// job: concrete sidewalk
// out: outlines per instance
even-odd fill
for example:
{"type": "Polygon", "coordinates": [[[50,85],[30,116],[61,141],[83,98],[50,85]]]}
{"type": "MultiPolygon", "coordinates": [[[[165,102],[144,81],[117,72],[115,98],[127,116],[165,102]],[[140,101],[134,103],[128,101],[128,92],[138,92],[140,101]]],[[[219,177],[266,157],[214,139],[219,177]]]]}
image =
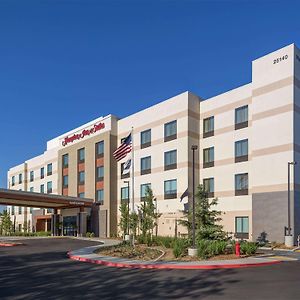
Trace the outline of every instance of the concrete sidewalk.
{"type": "Polygon", "coordinates": [[[68,255],[70,259],[80,261],[103,265],[114,267],[136,268],[149,269],[212,269],[235,268],[241,268],[259,266],[263,266],[280,263],[280,260],[275,259],[266,257],[254,257],[239,259],[230,260],[208,261],[178,262],[180,261],[156,261],[158,262],[150,261],[132,260],[126,259],[99,255],[94,253],[94,251],[102,247],[115,245],[121,242],[120,241],[112,240],[102,240],[103,244],[84,248],[77,250],[69,252],[68,255]]]}

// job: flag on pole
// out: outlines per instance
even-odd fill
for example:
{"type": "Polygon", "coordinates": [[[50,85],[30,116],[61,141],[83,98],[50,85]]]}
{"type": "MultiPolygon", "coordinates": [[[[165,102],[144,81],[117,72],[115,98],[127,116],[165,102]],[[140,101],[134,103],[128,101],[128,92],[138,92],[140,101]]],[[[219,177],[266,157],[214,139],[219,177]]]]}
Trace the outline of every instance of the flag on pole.
{"type": "Polygon", "coordinates": [[[129,173],[130,172],[131,164],[131,158],[129,158],[124,164],[122,172],[122,175],[125,175],[129,173]]]}
{"type": "Polygon", "coordinates": [[[131,132],[124,140],[121,144],[113,153],[114,158],[118,161],[119,161],[127,156],[126,155],[132,151],[132,141],[131,132]]]}
{"type": "Polygon", "coordinates": [[[187,188],[184,193],[180,196],[180,201],[181,203],[184,198],[189,196],[188,189],[189,188],[187,188]]]}

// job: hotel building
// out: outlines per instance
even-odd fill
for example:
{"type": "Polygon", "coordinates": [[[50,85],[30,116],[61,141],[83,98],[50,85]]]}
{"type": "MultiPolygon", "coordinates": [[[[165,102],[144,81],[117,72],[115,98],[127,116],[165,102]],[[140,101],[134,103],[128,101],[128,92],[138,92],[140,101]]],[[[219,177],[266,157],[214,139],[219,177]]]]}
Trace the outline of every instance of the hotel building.
{"type": "MultiPolygon", "coordinates": [[[[183,93],[130,116],[120,119],[112,115],[99,118],[49,141],[45,153],[8,170],[8,188],[34,192],[46,192],[94,199],[93,208],[85,208],[87,229],[103,237],[117,234],[120,202],[127,201],[131,194],[131,174],[122,176],[122,167],[126,159],[117,163],[112,154],[133,127],[134,169],[134,201],[136,209],[143,200],[147,186],[151,187],[156,198],[157,211],[162,214],[158,222],[158,235],[166,235],[183,234],[187,231],[178,224],[177,220],[181,218],[187,199],[180,201],[180,195],[188,188],[192,192],[192,145],[197,145],[195,170],[197,184],[202,183],[210,196],[218,198],[218,209],[222,211],[222,222],[224,229],[237,237],[255,240],[265,236],[268,241],[283,241],[288,221],[288,162],[299,162],[290,168],[290,195],[291,229],[295,237],[300,234],[300,206],[299,202],[300,180],[300,135],[296,133],[300,128],[300,51],[292,44],[252,61],[252,82],[209,99],[203,99],[189,92],[183,93]]],[[[25,221],[39,231],[43,224],[45,231],[49,226],[47,213],[40,210],[8,207],[15,220],[16,226],[21,230],[25,221]]],[[[64,234],[70,234],[72,224],[76,224],[78,209],[60,209],[60,216],[64,234]]]]}

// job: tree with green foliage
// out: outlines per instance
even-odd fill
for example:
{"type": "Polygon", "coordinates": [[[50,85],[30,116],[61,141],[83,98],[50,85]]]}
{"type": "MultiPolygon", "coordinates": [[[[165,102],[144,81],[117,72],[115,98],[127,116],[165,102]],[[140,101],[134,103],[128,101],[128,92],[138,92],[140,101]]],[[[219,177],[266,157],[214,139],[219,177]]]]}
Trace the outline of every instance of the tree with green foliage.
{"type": "Polygon", "coordinates": [[[10,218],[10,216],[9,214],[5,209],[2,214],[1,212],[0,219],[0,233],[3,235],[10,235],[12,231],[13,227],[13,224],[10,218]]]}
{"type": "MultiPolygon", "coordinates": [[[[207,193],[204,189],[202,185],[199,185],[198,190],[195,196],[195,232],[197,241],[202,240],[221,240],[226,238],[226,234],[223,230],[223,226],[218,223],[222,220],[221,216],[223,212],[214,209],[218,202],[217,198],[211,199],[213,200],[208,199],[207,193]]],[[[190,205],[188,212],[184,212],[184,218],[178,222],[187,228],[189,233],[189,237],[193,236],[192,235],[192,216],[193,214],[192,209],[192,205],[190,205]]]]}
{"type": "Polygon", "coordinates": [[[123,237],[124,236],[129,233],[129,214],[128,203],[124,202],[122,202],[121,207],[120,205],[119,210],[121,214],[119,225],[122,232],[123,237]]]}
{"type": "Polygon", "coordinates": [[[130,225],[130,229],[134,237],[134,239],[137,235],[137,231],[139,220],[138,214],[135,212],[131,212],[129,217],[130,225]]]}
{"type": "Polygon", "coordinates": [[[157,225],[157,221],[161,214],[157,213],[157,211],[156,207],[154,203],[156,200],[153,194],[153,193],[152,189],[148,187],[146,191],[144,200],[140,207],[140,212],[141,218],[140,223],[140,227],[142,234],[143,238],[145,238],[148,236],[152,236],[153,234],[153,230],[157,225]]]}

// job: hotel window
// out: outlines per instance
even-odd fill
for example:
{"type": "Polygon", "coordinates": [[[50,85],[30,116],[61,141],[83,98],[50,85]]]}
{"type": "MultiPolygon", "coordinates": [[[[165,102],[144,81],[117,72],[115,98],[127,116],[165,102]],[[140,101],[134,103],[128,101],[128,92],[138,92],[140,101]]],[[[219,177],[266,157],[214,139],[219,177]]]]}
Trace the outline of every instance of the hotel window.
{"type": "Polygon", "coordinates": [[[204,163],[203,164],[203,168],[207,168],[215,166],[214,165],[214,147],[210,147],[210,148],[203,149],[203,159],[204,163]]]}
{"type": "Polygon", "coordinates": [[[22,224],[18,224],[18,231],[21,232],[22,230],[22,224]]]}
{"type": "Polygon", "coordinates": [[[248,173],[245,173],[241,174],[236,174],[235,177],[235,194],[236,196],[241,195],[248,195],[248,173]]]}
{"type": "Polygon", "coordinates": [[[164,153],[164,168],[165,172],[167,170],[176,169],[177,167],[177,150],[173,150],[164,153]]]}
{"type": "Polygon", "coordinates": [[[171,180],[168,180],[164,182],[164,199],[170,199],[177,198],[177,180],[175,179],[171,180]]]}
{"type": "Polygon", "coordinates": [[[214,135],[214,116],[207,118],[203,120],[203,138],[209,137],[214,135]]]}
{"type": "Polygon", "coordinates": [[[34,171],[30,171],[30,182],[34,181],[34,171]]]}
{"type": "Polygon", "coordinates": [[[78,197],[80,198],[84,198],[85,197],[85,193],[83,191],[82,193],[78,193],[78,197]]]}
{"type": "Polygon", "coordinates": [[[104,155],[104,141],[99,141],[101,142],[96,143],[96,157],[103,157],[104,155]]]}
{"type": "Polygon", "coordinates": [[[43,166],[40,170],[40,178],[43,179],[45,175],[44,168],[43,166]]]}
{"type": "Polygon", "coordinates": [[[96,199],[97,203],[99,203],[101,205],[105,204],[104,203],[104,190],[102,189],[98,190],[96,192],[96,199]]]}
{"type": "Polygon", "coordinates": [[[129,199],[129,188],[128,186],[126,187],[122,187],[121,190],[121,202],[125,202],[127,203],[129,199]]]}
{"type": "Polygon", "coordinates": [[[31,215],[33,213],[33,209],[34,208],[30,207],[29,212],[31,215]]]}
{"type": "Polygon", "coordinates": [[[30,187],[30,192],[34,192],[34,187],[30,187]]]}
{"type": "Polygon", "coordinates": [[[22,182],[22,178],[23,178],[22,174],[19,174],[19,184],[23,183],[22,182]]]}
{"type": "Polygon", "coordinates": [[[241,107],[235,109],[235,130],[242,129],[240,128],[248,127],[248,105],[241,107]]]}
{"type": "Polygon", "coordinates": [[[83,185],[85,182],[85,172],[84,171],[80,171],[78,174],[78,183],[79,185],[83,185]]]}
{"type": "Polygon", "coordinates": [[[68,168],[69,160],[69,155],[68,154],[64,154],[62,157],[62,164],[63,168],[68,168]]]}
{"type": "Polygon", "coordinates": [[[235,220],[235,237],[240,238],[248,239],[249,237],[249,218],[247,217],[236,217],[235,220]]]}
{"type": "Polygon", "coordinates": [[[47,166],[47,176],[53,175],[52,174],[52,163],[49,163],[47,166]]]}
{"type": "Polygon", "coordinates": [[[148,157],[141,158],[141,175],[148,174],[152,173],[151,172],[151,156],[146,156],[148,157]]]}
{"type": "Polygon", "coordinates": [[[11,215],[15,215],[15,206],[12,206],[11,209],[11,215]]]}
{"type": "Polygon", "coordinates": [[[177,122],[176,120],[165,124],[164,127],[164,140],[165,142],[176,139],[177,137],[177,122]]]}
{"type": "Polygon", "coordinates": [[[96,168],[96,181],[103,181],[104,177],[104,167],[102,166],[100,166],[96,168]]]}
{"type": "Polygon", "coordinates": [[[248,161],[248,139],[244,139],[246,140],[243,140],[235,142],[235,160],[236,164],[238,162],[248,161]]]}
{"type": "Polygon", "coordinates": [[[12,176],[12,186],[16,185],[15,184],[15,176],[12,176]]]}
{"type": "Polygon", "coordinates": [[[47,211],[47,213],[53,213],[54,210],[50,208],[48,208],[47,211]]]}
{"type": "Polygon", "coordinates": [[[141,184],[140,189],[140,193],[141,201],[145,200],[145,198],[147,195],[148,190],[151,189],[151,183],[147,183],[145,184],[141,184]]]}
{"type": "Polygon", "coordinates": [[[44,184],[43,184],[41,185],[40,186],[40,193],[44,193],[44,184]]]}
{"type": "Polygon", "coordinates": [[[22,214],[22,207],[18,207],[18,214],[22,214]]]}
{"type": "Polygon", "coordinates": [[[63,178],[63,188],[67,188],[68,186],[68,175],[64,175],[63,178]]]}
{"type": "Polygon", "coordinates": [[[207,194],[208,199],[209,198],[214,197],[214,178],[205,178],[207,179],[203,179],[203,186],[204,190],[207,194]]]}
{"type": "Polygon", "coordinates": [[[149,130],[146,130],[142,132],[141,133],[141,147],[142,149],[147,147],[151,146],[151,129],[147,129],[149,130]]]}
{"type": "Polygon", "coordinates": [[[82,148],[78,150],[78,163],[83,163],[85,160],[85,150],[86,149],[82,148]]]}
{"type": "Polygon", "coordinates": [[[47,192],[48,194],[52,193],[52,181],[48,181],[50,182],[47,182],[47,192]]]}
{"type": "Polygon", "coordinates": [[[124,174],[123,173],[125,163],[122,163],[121,166],[121,179],[125,179],[130,177],[130,170],[128,173],[124,174]]]}

